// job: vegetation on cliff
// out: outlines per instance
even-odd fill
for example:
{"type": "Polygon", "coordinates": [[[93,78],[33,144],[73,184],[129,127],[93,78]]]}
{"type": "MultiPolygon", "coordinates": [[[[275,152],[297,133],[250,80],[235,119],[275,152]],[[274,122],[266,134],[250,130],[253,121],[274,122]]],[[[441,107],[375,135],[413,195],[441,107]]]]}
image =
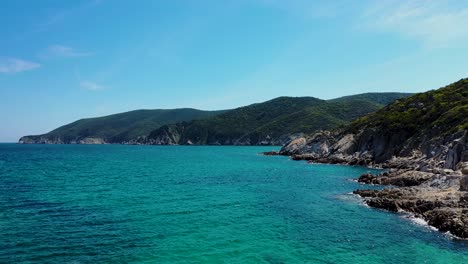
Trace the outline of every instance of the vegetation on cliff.
{"type": "Polygon", "coordinates": [[[393,131],[401,129],[405,129],[409,134],[420,133],[450,133],[468,128],[468,79],[464,79],[440,89],[418,94],[407,98],[401,99],[374,113],[360,118],[355,121],[351,124],[350,129],[354,130],[366,127],[377,127],[383,131],[393,131]]]}
{"type": "Polygon", "coordinates": [[[234,144],[250,145],[265,144],[278,144],[282,142],[284,136],[296,133],[310,133],[317,130],[334,128],[338,126],[347,124],[352,120],[377,110],[392,101],[410,95],[402,93],[369,93],[344,97],[331,100],[322,100],[311,97],[281,97],[262,103],[241,107],[213,117],[204,119],[164,126],[150,133],[149,139],[164,144],[185,144],[189,142],[195,144],[223,144],[227,145],[234,144]]]}
{"type": "Polygon", "coordinates": [[[399,165],[419,169],[424,169],[441,167],[455,169],[468,157],[468,143],[467,139],[468,119],[468,79],[463,79],[459,81],[442,88],[414,95],[407,98],[402,98],[375,112],[357,119],[349,125],[327,132],[316,133],[298,143],[293,141],[284,147],[281,153],[288,154],[305,154],[305,158],[327,162],[362,164],[381,163],[388,162],[396,157],[413,158],[411,162],[407,160],[399,165]]]}

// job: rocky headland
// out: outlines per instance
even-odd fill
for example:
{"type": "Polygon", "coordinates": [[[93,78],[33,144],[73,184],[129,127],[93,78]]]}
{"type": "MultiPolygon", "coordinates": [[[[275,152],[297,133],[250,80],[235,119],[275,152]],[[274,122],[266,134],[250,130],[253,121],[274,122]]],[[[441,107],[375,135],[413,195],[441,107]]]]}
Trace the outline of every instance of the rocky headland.
{"type": "Polygon", "coordinates": [[[383,190],[373,190],[365,189],[355,190],[354,194],[361,196],[366,204],[372,207],[379,208],[394,212],[408,212],[423,219],[430,225],[444,232],[449,232],[459,238],[468,239],[468,79],[463,79],[455,83],[440,89],[415,95],[398,101],[377,112],[356,120],[348,126],[330,131],[320,131],[307,137],[297,137],[292,139],[277,153],[267,153],[289,156],[295,160],[305,160],[312,163],[358,165],[385,169],[380,175],[364,174],[358,180],[361,184],[387,185],[383,190]]]}

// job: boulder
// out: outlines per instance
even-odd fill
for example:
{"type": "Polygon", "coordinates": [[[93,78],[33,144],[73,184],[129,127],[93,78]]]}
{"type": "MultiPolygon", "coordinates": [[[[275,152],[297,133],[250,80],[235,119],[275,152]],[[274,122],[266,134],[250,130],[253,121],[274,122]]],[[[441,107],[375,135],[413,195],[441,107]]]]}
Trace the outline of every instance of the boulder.
{"type": "Polygon", "coordinates": [[[368,184],[375,184],[376,182],[376,176],[372,175],[374,174],[367,173],[366,174],[362,174],[358,179],[358,182],[368,184]]]}
{"type": "Polygon", "coordinates": [[[277,151],[270,151],[266,152],[261,153],[266,156],[275,156],[279,155],[279,152],[277,151]]]}
{"type": "Polygon", "coordinates": [[[300,137],[290,141],[289,143],[282,147],[279,153],[279,154],[284,155],[292,155],[301,153],[304,147],[306,147],[307,142],[305,138],[304,137],[300,137]]]}
{"type": "Polygon", "coordinates": [[[464,175],[468,175],[468,162],[466,162],[462,165],[461,169],[461,173],[464,175]]]}
{"type": "Polygon", "coordinates": [[[460,189],[458,190],[463,191],[468,191],[468,175],[465,175],[460,178],[460,189]]]}

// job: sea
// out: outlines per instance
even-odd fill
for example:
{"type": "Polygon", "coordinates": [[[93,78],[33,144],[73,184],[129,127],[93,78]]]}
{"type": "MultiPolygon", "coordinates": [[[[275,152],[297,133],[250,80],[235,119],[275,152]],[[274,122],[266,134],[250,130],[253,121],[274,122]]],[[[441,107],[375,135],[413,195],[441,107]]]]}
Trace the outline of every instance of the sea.
{"type": "Polygon", "coordinates": [[[279,156],[262,156],[260,152],[280,149],[277,147],[199,146],[59,145],[34,145],[0,144],[0,263],[419,263],[468,263],[468,242],[434,230],[407,215],[391,213],[365,206],[359,197],[352,195],[354,189],[377,188],[381,187],[361,185],[354,180],[362,173],[377,171],[364,167],[312,164],[279,156]]]}

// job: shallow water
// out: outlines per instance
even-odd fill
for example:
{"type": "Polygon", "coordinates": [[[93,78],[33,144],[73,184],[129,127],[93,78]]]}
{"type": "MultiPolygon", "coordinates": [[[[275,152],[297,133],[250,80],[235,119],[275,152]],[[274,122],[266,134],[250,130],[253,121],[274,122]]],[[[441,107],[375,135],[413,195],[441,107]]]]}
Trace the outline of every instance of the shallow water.
{"type": "Polygon", "coordinates": [[[0,144],[0,263],[295,263],[468,263],[468,242],[454,239],[408,220],[399,215],[365,207],[350,192],[357,188],[368,188],[350,180],[369,170],[361,167],[314,165],[292,161],[283,157],[268,157],[257,154],[273,147],[186,147],[97,145],[30,145],[0,144]]]}

